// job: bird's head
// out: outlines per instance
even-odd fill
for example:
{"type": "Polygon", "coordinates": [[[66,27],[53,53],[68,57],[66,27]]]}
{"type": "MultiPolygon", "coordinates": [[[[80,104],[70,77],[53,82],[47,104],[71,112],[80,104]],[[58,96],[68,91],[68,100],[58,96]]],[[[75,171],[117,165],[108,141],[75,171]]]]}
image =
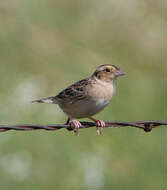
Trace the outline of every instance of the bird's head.
{"type": "Polygon", "coordinates": [[[125,75],[126,73],[121,70],[116,66],[109,64],[105,64],[107,65],[103,65],[99,66],[93,74],[92,76],[98,78],[96,79],[102,80],[106,82],[110,82],[114,81],[117,77],[125,75]]]}

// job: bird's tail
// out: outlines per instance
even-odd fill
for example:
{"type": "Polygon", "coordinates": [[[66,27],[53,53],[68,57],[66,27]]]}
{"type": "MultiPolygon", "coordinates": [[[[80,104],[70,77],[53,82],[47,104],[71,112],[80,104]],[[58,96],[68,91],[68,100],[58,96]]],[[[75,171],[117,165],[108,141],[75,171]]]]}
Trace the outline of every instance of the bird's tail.
{"type": "Polygon", "coordinates": [[[57,104],[57,102],[55,96],[51,97],[43,98],[41,99],[32,101],[32,103],[37,103],[35,102],[40,103],[44,103],[57,104]]]}

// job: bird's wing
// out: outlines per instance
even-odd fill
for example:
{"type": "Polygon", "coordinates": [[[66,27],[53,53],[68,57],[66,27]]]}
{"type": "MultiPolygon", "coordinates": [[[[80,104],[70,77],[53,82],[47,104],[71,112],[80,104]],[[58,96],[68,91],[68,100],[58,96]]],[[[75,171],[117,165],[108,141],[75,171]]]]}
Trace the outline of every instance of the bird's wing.
{"type": "Polygon", "coordinates": [[[81,80],[68,87],[59,93],[57,96],[53,96],[32,101],[33,104],[34,102],[41,103],[46,103],[59,104],[63,103],[72,104],[76,102],[81,100],[89,98],[88,97],[87,90],[87,86],[90,85],[91,85],[92,81],[89,79],[85,79],[81,80]]]}
{"type": "Polygon", "coordinates": [[[58,102],[67,103],[65,102],[72,104],[83,99],[86,99],[88,97],[87,90],[87,86],[91,84],[91,80],[89,79],[84,79],[82,80],[77,82],[67,88],[59,93],[56,97],[55,97],[58,102]]]}

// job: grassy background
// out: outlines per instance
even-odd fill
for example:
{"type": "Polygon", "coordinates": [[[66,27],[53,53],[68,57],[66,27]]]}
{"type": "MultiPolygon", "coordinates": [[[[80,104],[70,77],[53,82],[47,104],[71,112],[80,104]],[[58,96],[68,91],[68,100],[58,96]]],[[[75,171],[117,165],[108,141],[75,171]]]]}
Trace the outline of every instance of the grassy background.
{"type": "MultiPolygon", "coordinates": [[[[43,124],[52,123],[65,123],[66,117],[56,105],[47,105],[31,104],[30,101],[37,98],[55,95],[65,87],[75,81],[89,76],[98,65],[109,63],[115,64],[128,73],[125,77],[120,78],[117,82],[117,93],[112,103],[101,113],[95,117],[106,120],[121,120],[130,121],[150,119],[165,120],[167,113],[166,105],[167,83],[167,72],[166,55],[167,45],[166,41],[167,27],[167,1],[123,0],[42,0],[6,0],[0,2],[0,113],[0,124],[35,123],[43,124]]],[[[0,134],[0,188],[6,190],[39,190],[54,189],[89,190],[113,189],[124,190],[128,189],[156,190],[161,186],[161,190],[166,189],[167,183],[166,177],[167,173],[167,153],[166,144],[167,130],[164,126],[148,134],[136,129],[129,128],[121,129],[106,129],[101,137],[97,136],[94,129],[81,130],[79,137],[75,137],[72,133],[62,130],[55,132],[38,131],[30,132],[8,132],[0,134]]]]}

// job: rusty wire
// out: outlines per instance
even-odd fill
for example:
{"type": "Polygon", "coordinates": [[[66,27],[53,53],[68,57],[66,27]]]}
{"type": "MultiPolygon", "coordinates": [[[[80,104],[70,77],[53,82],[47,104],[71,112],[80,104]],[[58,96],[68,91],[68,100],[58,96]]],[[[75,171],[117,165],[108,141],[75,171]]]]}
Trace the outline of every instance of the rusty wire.
{"type": "MultiPolygon", "coordinates": [[[[60,129],[65,128],[69,130],[73,130],[73,127],[69,124],[50,124],[46,125],[32,124],[20,124],[18,125],[0,125],[0,132],[5,132],[10,130],[23,131],[38,130],[42,129],[43,130],[54,131],[60,129]]],[[[154,121],[150,120],[148,121],[130,122],[123,122],[119,121],[105,122],[106,125],[105,128],[113,128],[128,127],[132,127],[142,129],[146,132],[148,132],[152,131],[153,128],[160,126],[167,126],[167,121],[154,121]]],[[[96,127],[96,124],[92,122],[81,122],[82,126],[80,127],[81,129],[85,128],[96,127]]]]}

